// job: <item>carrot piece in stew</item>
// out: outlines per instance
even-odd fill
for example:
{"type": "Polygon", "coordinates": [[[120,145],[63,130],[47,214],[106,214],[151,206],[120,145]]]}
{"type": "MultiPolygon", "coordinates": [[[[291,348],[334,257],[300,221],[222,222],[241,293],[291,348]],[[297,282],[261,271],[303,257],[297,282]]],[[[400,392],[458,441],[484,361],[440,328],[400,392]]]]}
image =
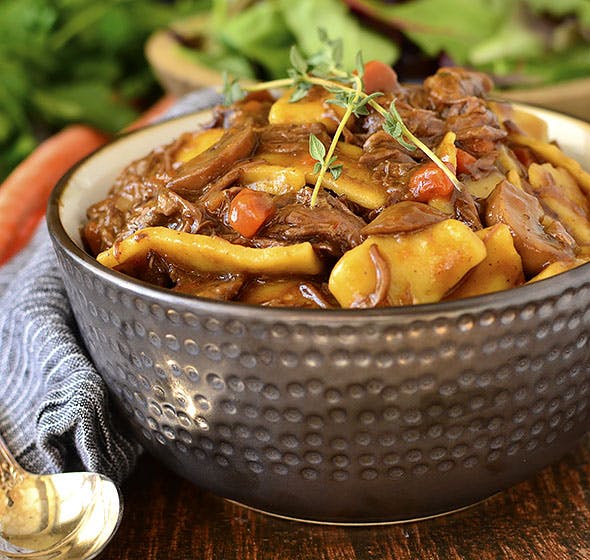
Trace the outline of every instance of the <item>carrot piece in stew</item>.
{"type": "Polygon", "coordinates": [[[274,213],[276,209],[271,196],[264,192],[255,191],[244,187],[231,201],[229,212],[229,223],[236,231],[245,237],[251,237],[255,235],[260,228],[274,213]]]}
{"type": "Polygon", "coordinates": [[[376,92],[391,93],[397,89],[398,85],[398,79],[396,73],[389,65],[378,60],[371,60],[364,65],[364,74],[363,76],[364,90],[368,95],[376,92]]]}
{"type": "Polygon", "coordinates": [[[409,181],[409,188],[415,200],[422,202],[427,202],[435,198],[447,198],[452,194],[454,187],[453,183],[435,163],[430,162],[422,165],[413,172],[409,181]]]}

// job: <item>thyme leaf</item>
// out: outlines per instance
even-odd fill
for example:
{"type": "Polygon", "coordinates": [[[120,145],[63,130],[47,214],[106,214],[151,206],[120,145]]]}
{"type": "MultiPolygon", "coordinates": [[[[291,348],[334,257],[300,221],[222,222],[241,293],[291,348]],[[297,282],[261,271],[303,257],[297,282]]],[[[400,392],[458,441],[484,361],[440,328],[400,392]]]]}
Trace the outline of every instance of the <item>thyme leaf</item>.
{"type": "MultiPolygon", "coordinates": [[[[316,162],[313,169],[313,174],[321,174],[323,170],[329,172],[336,181],[339,178],[343,169],[343,164],[336,164],[337,156],[332,155],[329,159],[326,159],[326,149],[323,143],[312,133],[309,135],[309,153],[316,162]]],[[[315,197],[317,194],[314,188],[315,197]]]]}
{"type": "Polygon", "coordinates": [[[343,170],[343,164],[339,164],[335,165],[332,165],[328,168],[334,180],[337,180],[340,176],[343,170]]]}
{"type": "Polygon", "coordinates": [[[290,52],[290,60],[293,70],[299,75],[304,75],[307,71],[308,67],[308,63],[295,45],[292,45],[290,52]]]}
{"type": "Polygon", "coordinates": [[[313,159],[317,160],[318,162],[323,163],[325,158],[326,153],[326,149],[323,143],[319,140],[315,134],[311,133],[309,137],[309,152],[313,159]]]}
{"type": "Polygon", "coordinates": [[[355,61],[355,69],[356,73],[359,78],[363,79],[364,75],[364,63],[362,53],[361,51],[358,51],[355,61]]]}
{"type": "Polygon", "coordinates": [[[245,97],[247,93],[240,85],[237,79],[230,79],[228,74],[225,71],[223,74],[223,81],[222,92],[224,101],[223,102],[224,106],[229,106],[245,97]]]}
{"type": "Polygon", "coordinates": [[[341,38],[331,40],[324,28],[318,28],[318,33],[322,48],[310,57],[307,62],[311,68],[309,73],[315,76],[328,79],[334,76],[334,70],[341,70],[343,57],[343,43],[341,38]]]}
{"type": "Polygon", "coordinates": [[[419,149],[440,168],[451,181],[456,189],[460,190],[461,186],[455,175],[440,159],[437,155],[407,128],[393,100],[387,109],[376,101],[384,93],[378,92],[368,94],[363,91],[364,62],[360,51],[356,56],[354,72],[348,73],[342,70],[343,43],[341,39],[331,40],[326,31],[320,28],[318,32],[322,46],[321,50],[306,59],[295,46],[290,50],[290,60],[292,67],[287,71],[288,78],[242,87],[234,80],[229,80],[225,75],[223,90],[226,106],[244,98],[247,91],[258,91],[266,89],[288,87],[293,89],[289,102],[296,102],[304,98],[313,86],[321,86],[333,96],[327,102],[345,109],[327,150],[323,143],[312,133],[309,137],[309,153],[315,161],[313,172],[317,177],[310,203],[312,207],[316,204],[324,176],[329,172],[336,181],[341,175],[344,165],[336,163],[335,150],[345,127],[352,116],[363,116],[369,114],[369,107],[384,117],[383,130],[409,151],[419,149]]]}
{"type": "Polygon", "coordinates": [[[394,138],[402,146],[411,151],[415,151],[416,146],[405,138],[404,134],[407,129],[403,124],[403,121],[395,105],[395,100],[393,100],[390,105],[389,109],[382,126],[385,132],[394,138]]]}

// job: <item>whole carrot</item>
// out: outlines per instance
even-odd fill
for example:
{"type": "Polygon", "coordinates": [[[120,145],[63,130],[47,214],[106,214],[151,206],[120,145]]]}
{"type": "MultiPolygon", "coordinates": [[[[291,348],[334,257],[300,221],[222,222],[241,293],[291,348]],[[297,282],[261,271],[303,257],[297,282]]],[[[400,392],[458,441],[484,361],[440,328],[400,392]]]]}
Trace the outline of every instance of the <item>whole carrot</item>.
{"type": "MultiPolygon", "coordinates": [[[[20,164],[0,186],[0,266],[26,245],[44,214],[49,195],[54,185],[68,169],[88,154],[108,141],[108,137],[95,129],[82,125],[71,125],[40,144],[33,153],[20,164]]],[[[171,95],[165,95],[125,130],[132,130],[149,124],[168,109],[177,99],[171,95]]]]}
{"type": "Polygon", "coordinates": [[[81,125],[71,125],[39,145],[33,153],[20,163],[0,186],[0,264],[5,262],[26,244],[43,215],[50,192],[57,181],[71,166],[107,141],[108,137],[92,128],[81,125]]]}

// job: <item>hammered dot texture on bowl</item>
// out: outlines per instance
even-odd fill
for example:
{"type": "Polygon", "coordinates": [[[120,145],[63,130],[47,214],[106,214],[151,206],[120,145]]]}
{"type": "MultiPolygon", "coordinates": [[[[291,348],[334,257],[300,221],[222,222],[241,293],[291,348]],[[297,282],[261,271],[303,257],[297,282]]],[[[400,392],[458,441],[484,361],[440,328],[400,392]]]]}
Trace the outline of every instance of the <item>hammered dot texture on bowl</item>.
{"type": "Polygon", "coordinates": [[[400,321],[377,315],[362,321],[340,314],[337,321],[289,322],[289,313],[261,313],[255,310],[213,315],[184,305],[173,306],[144,294],[131,294],[62,259],[76,316],[85,316],[84,338],[89,350],[139,436],[152,451],[203,487],[262,509],[290,516],[345,521],[383,521],[401,517],[389,501],[402,502],[403,517],[421,517],[481,498],[522,478],[527,465],[544,464],[587,427],[590,383],[588,372],[588,325],[590,321],[590,285],[586,283],[550,298],[475,312],[456,311],[400,321]],[[324,505],[326,492],[331,493],[329,510],[324,505]],[[426,487],[432,494],[420,505],[426,487]]]}

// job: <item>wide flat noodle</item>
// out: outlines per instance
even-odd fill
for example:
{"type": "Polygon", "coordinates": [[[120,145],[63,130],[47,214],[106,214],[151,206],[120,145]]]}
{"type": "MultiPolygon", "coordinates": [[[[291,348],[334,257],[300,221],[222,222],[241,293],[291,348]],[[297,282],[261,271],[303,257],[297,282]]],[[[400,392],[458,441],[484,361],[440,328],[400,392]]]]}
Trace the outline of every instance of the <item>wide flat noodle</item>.
{"type": "Polygon", "coordinates": [[[211,272],[216,273],[239,272],[268,275],[283,274],[319,274],[323,268],[322,264],[310,243],[305,242],[292,245],[263,248],[252,248],[233,244],[222,238],[176,231],[165,227],[150,227],[138,231],[97,256],[98,262],[110,268],[119,268],[145,261],[148,254],[152,252],[188,271],[211,272]]]}
{"type": "Polygon", "coordinates": [[[524,135],[516,134],[511,134],[510,139],[515,143],[526,146],[550,163],[557,167],[562,167],[568,170],[588,196],[590,194],[590,173],[586,172],[576,160],[568,156],[560,149],[556,145],[538,140],[524,135]]]}

